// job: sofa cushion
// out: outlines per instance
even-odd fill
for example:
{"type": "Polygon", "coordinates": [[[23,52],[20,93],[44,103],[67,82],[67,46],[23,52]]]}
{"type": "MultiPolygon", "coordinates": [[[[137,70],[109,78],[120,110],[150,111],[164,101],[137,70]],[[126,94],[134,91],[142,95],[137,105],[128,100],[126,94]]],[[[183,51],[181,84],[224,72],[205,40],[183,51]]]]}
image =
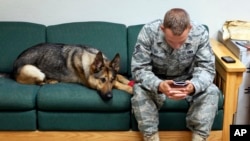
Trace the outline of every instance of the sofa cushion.
{"type": "Polygon", "coordinates": [[[20,84],[13,80],[8,78],[0,78],[0,130],[11,130],[15,131],[20,130],[28,130],[32,131],[37,129],[37,118],[36,113],[37,115],[36,106],[36,95],[38,91],[39,87],[40,86],[30,85],[26,85],[20,84]]]}
{"type": "Polygon", "coordinates": [[[106,22],[77,22],[75,23],[68,23],[56,25],[48,26],[47,29],[47,41],[49,42],[56,43],[79,44],[88,45],[101,50],[109,59],[112,59],[115,55],[116,53],[120,53],[121,59],[120,69],[120,73],[127,73],[128,69],[127,60],[127,30],[125,25],[123,24],[114,23],[106,22]]]}
{"type": "MultiPolygon", "coordinates": [[[[189,130],[186,126],[186,112],[175,111],[171,111],[165,112],[160,111],[159,114],[159,125],[158,127],[160,131],[171,130],[171,131],[184,130],[189,130]]],[[[223,126],[222,127],[223,121],[223,110],[221,109],[222,110],[218,110],[217,114],[214,120],[214,122],[212,126],[212,130],[221,130],[223,126]]],[[[137,131],[138,131],[138,125],[136,120],[133,114],[132,115],[131,120],[132,126],[132,130],[137,131]]]]}
{"type": "Polygon", "coordinates": [[[59,83],[55,84],[49,84],[42,86],[38,93],[37,101],[38,113],[38,129],[41,130],[130,130],[130,114],[131,108],[130,101],[131,95],[123,91],[115,89],[113,91],[113,98],[108,101],[103,101],[101,97],[98,95],[97,91],[86,87],[79,84],[69,83],[59,83]]]}
{"type": "MultiPolygon", "coordinates": [[[[136,25],[128,26],[127,30],[128,34],[127,37],[128,35],[128,42],[127,40],[128,48],[128,66],[131,66],[131,62],[132,56],[135,46],[136,40],[137,42],[137,37],[140,31],[144,24],[139,24],[141,25],[136,25]]],[[[129,71],[128,75],[131,76],[131,67],[129,67],[128,73],[129,71]]]]}
{"type": "Polygon", "coordinates": [[[52,112],[48,111],[38,111],[38,130],[68,130],[66,131],[75,130],[99,131],[103,130],[108,131],[115,131],[120,130],[127,131],[131,129],[130,123],[131,119],[130,118],[130,111],[120,112],[104,111],[106,112],[94,112],[90,111],[88,112],[70,111],[56,111],[52,112]]]}
{"type": "Polygon", "coordinates": [[[0,111],[4,111],[8,110],[9,111],[16,111],[31,110],[35,109],[36,105],[36,95],[39,89],[39,86],[33,85],[28,85],[20,84],[15,81],[11,79],[5,78],[0,78],[0,111]]]}
{"type": "Polygon", "coordinates": [[[0,130],[3,131],[24,131],[24,130],[28,131],[32,131],[37,130],[37,112],[36,110],[18,111],[11,111],[3,110],[5,111],[0,111],[0,130]]]}
{"type": "Polygon", "coordinates": [[[8,73],[12,71],[13,62],[22,51],[29,47],[34,45],[38,43],[45,42],[46,38],[45,36],[46,28],[44,25],[37,24],[33,23],[21,22],[0,22],[0,49],[1,47],[0,54],[0,72],[3,73],[8,73]]]}
{"type": "Polygon", "coordinates": [[[58,83],[56,84],[50,84],[42,86],[39,92],[38,93],[37,102],[38,108],[39,110],[48,111],[78,111],[101,112],[115,112],[130,111],[130,101],[131,95],[125,92],[115,89],[113,91],[113,97],[111,100],[107,101],[103,101],[99,95],[98,94],[96,90],[90,89],[86,87],[79,84],[67,83],[58,83]]]}

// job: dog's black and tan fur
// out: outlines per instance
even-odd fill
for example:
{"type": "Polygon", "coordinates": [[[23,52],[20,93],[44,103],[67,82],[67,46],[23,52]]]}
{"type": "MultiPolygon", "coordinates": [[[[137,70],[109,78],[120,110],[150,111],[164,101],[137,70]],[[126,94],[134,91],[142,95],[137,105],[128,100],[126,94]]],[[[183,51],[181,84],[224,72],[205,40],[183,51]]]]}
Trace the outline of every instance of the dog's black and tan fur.
{"type": "Polygon", "coordinates": [[[123,75],[118,74],[120,61],[119,53],[110,61],[104,56],[102,52],[94,48],[82,45],[53,44],[47,43],[42,43],[34,46],[26,50],[20,54],[14,63],[13,75],[17,82],[27,84],[36,84],[41,85],[46,83],[69,82],[76,83],[80,83],[90,88],[97,90],[103,99],[108,99],[112,98],[112,87],[122,90],[126,91],[132,95],[132,88],[128,85],[129,80],[122,76],[123,75]]]}

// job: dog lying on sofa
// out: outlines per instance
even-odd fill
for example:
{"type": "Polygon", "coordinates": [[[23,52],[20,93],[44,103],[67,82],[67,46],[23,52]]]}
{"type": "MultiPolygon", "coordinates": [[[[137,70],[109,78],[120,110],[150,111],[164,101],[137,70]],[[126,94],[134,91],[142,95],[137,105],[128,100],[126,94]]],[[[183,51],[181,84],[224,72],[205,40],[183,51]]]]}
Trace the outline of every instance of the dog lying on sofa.
{"type": "Polygon", "coordinates": [[[13,72],[13,76],[17,82],[25,84],[36,84],[40,85],[48,83],[51,84],[59,82],[79,83],[93,89],[96,89],[100,95],[104,100],[108,100],[112,98],[112,88],[120,89],[129,93],[132,94],[132,87],[128,85],[130,81],[123,76],[118,74],[120,61],[120,55],[117,53],[114,58],[110,62],[107,58],[102,52],[94,48],[88,46],[82,45],[76,45],[48,43],[42,43],[29,48],[22,52],[17,58],[14,63],[13,72]]]}

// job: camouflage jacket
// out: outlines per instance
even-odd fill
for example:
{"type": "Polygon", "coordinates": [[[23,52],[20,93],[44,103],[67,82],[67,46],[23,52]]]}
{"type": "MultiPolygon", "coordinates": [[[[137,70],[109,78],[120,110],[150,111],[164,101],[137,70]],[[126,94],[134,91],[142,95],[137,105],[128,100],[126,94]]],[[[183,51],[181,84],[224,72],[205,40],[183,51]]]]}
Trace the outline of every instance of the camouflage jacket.
{"type": "Polygon", "coordinates": [[[158,89],[159,83],[164,80],[170,80],[181,81],[190,80],[193,84],[195,88],[195,94],[204,91],[213,81],[215,74],[215,58],[209,42],[209,36],[208,32],[204,26],[193,22],[191,22],[192,28],[186,41],[180,49],[176,50],[172,49],[164,40],[164,35],[160,28],[161,23],[162,25],[162,20],[156,20],[152,22],[144,25],[139,34],[132,57],[131,68],[132,76],[136,83],[140,83],[146,89],[153,92],[157,93],[158,89]]]}

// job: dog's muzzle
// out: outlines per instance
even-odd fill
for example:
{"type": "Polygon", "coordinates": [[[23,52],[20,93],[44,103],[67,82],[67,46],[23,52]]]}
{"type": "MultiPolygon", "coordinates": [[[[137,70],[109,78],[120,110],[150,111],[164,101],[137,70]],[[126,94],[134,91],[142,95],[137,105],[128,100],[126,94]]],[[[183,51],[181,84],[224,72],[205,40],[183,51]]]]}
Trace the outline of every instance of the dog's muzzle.
{"type": "Polygon", "coordinates": [[[99,94],[103,100],[107,101],[108,100],[112,99],[113,95],[112,93],[103,94],[99,92],[99,94]]]}

